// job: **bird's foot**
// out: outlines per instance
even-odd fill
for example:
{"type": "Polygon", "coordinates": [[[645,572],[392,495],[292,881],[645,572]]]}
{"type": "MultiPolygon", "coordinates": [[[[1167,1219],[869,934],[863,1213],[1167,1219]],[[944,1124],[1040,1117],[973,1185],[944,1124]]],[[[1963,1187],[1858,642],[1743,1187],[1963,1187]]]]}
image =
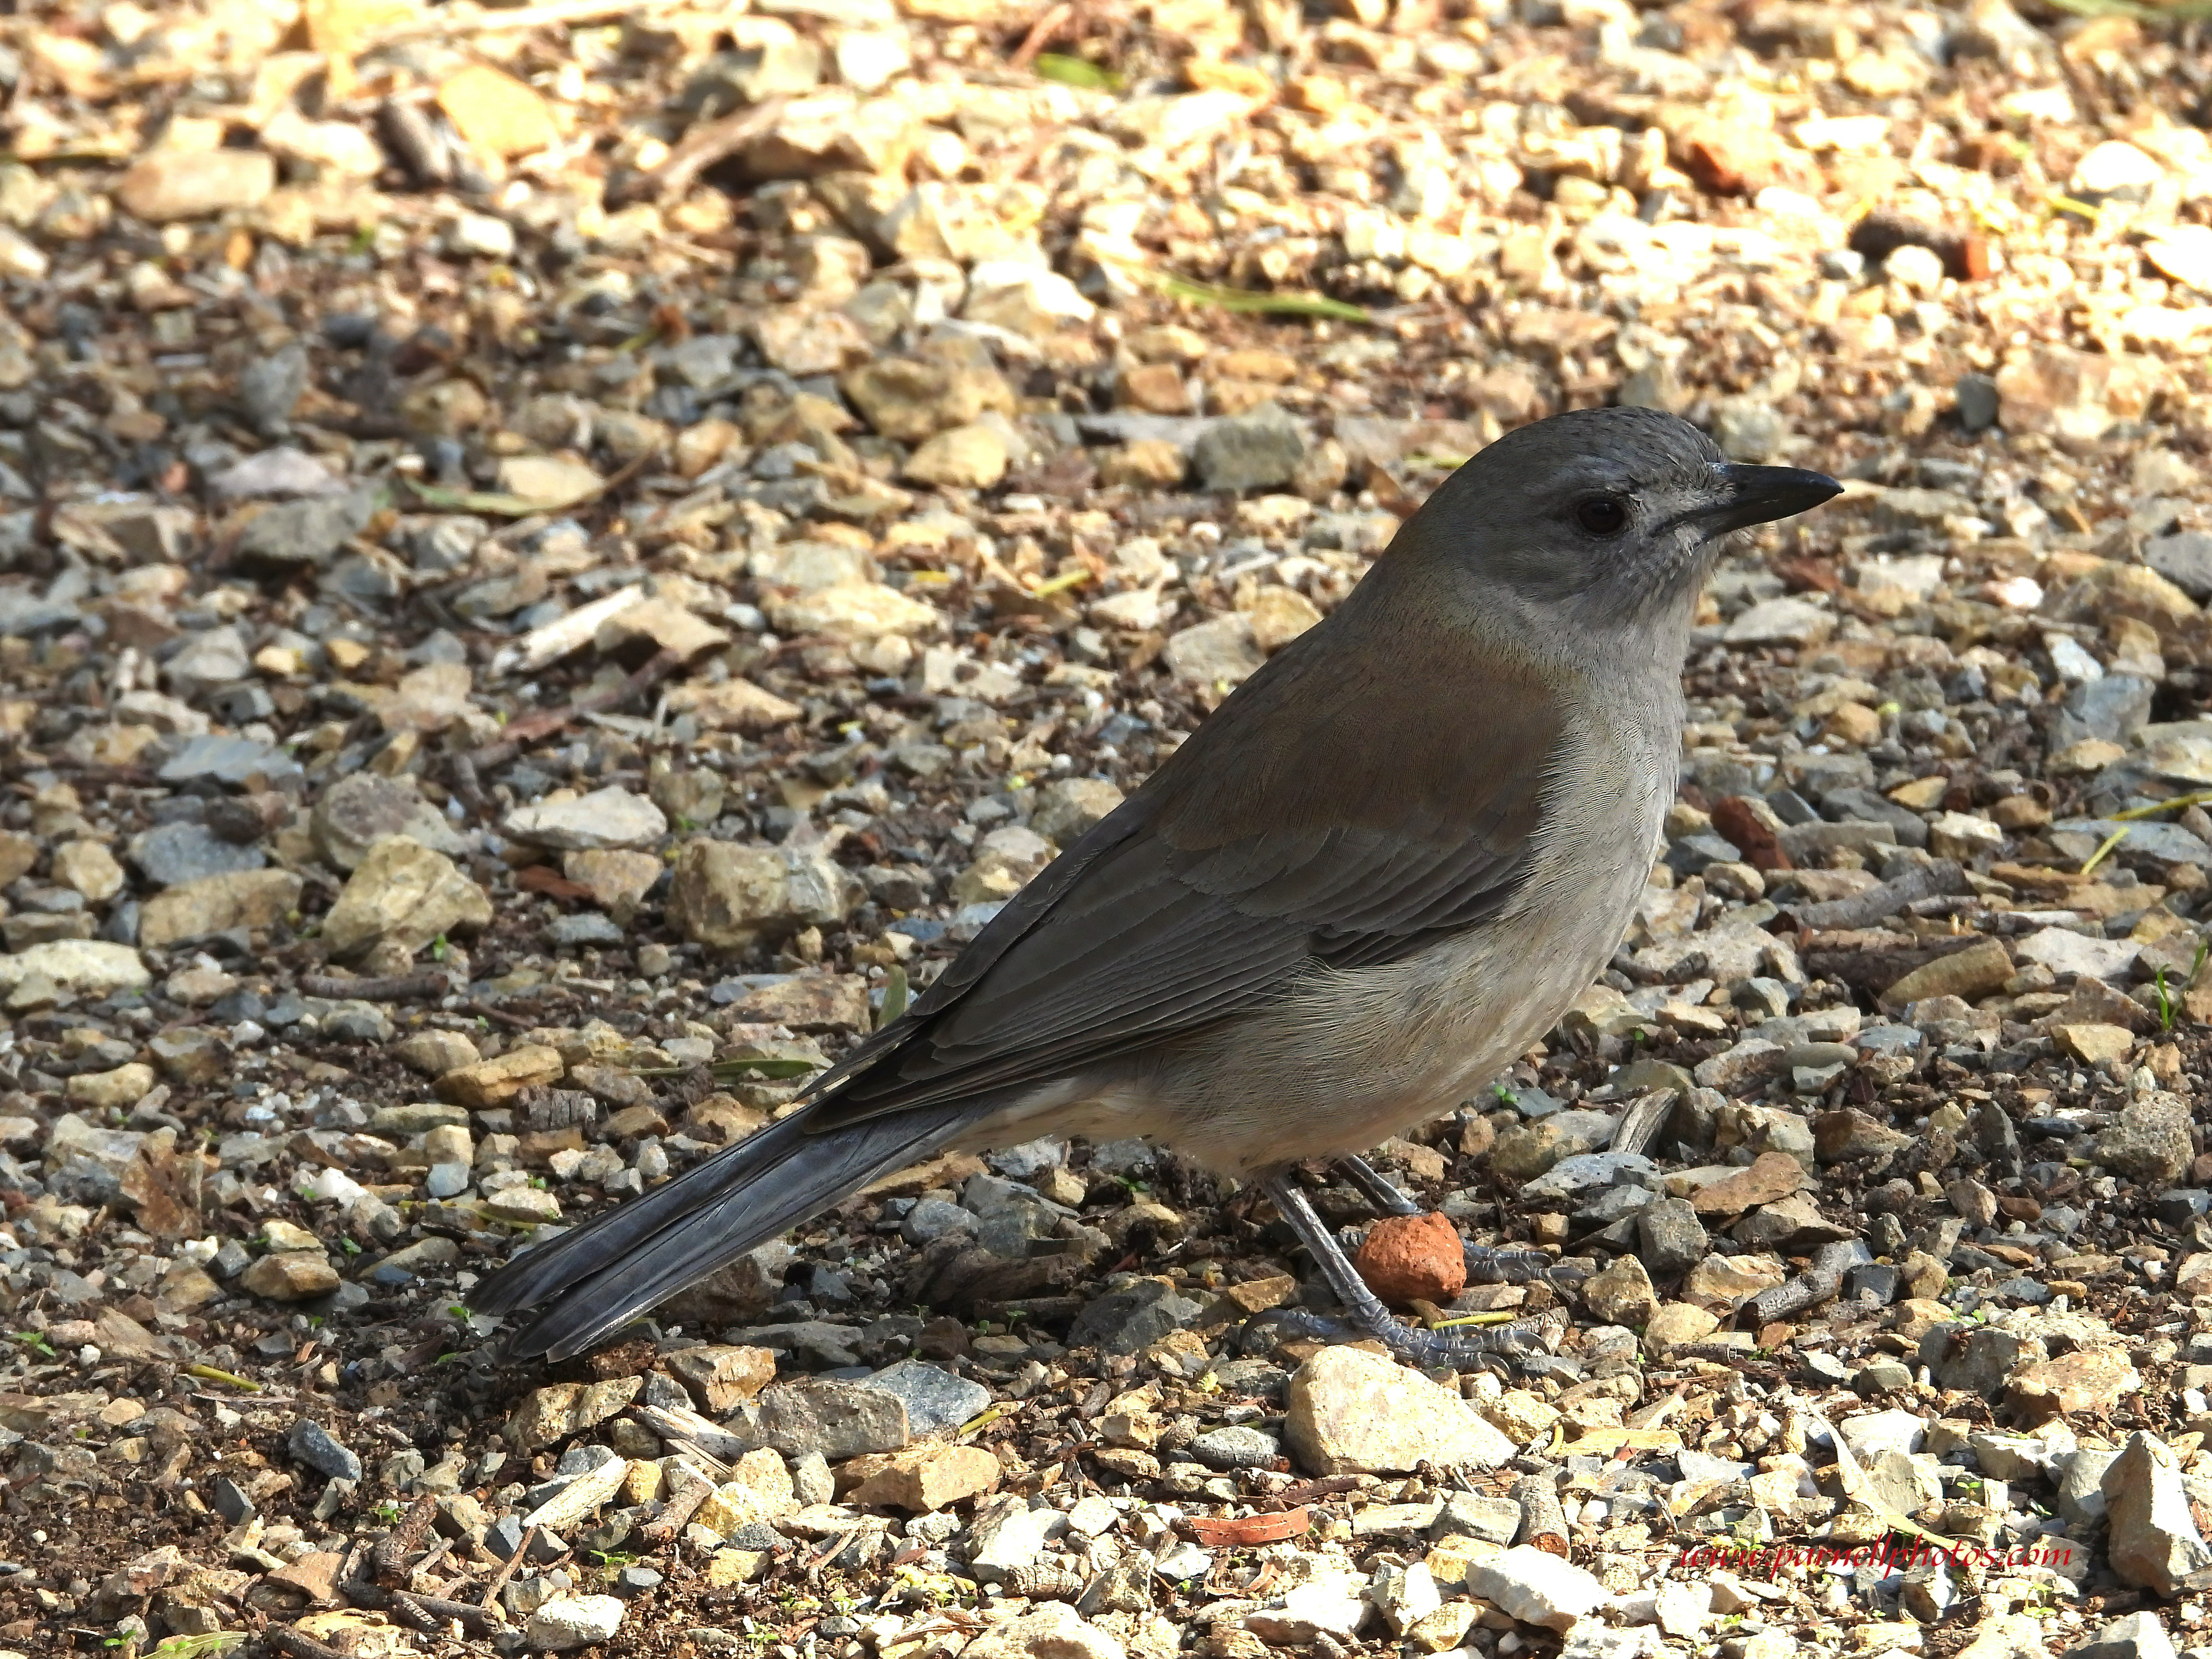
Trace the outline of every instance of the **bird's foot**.
{"type": "Polygon", "coordinates": [[[1588,1276],[1581,1268],[1558,1263],[1540,1251],[1507,1249],[1462,1244],[1468,1279],[1470,1283],[1519,1285],[1542,1283],[1556,1286],[1574,1287],[1584,1282],[1588,1276]]]}
{"type": "MultiPolygon", "coordinates": [[[[1292,1334],[1333,1341],[1377,1338],[1400,1360],[1422,1367],[1497,1365],[1504,1356],[1521,1356],[1542,1347],[1559,1316],[1524,1319],[1504,1325],[1430,1329],[1407,1326],[1395,1317],[1354,1268],[1341,1242],[1323,1224],[1302,1191],[1279,1176],[1262,1184],[1265,1191],[1313,1258],[1347,1316],[1340,1320],[1300,1312],[1278,1316],[1281,1327],[1292,1334]]],[[[1482,1251],[1482,1265],[1493,1282],[1529,1282],[1555,1272],[1548,1256],[1528,1251],[1482,1251]]]]}
{"type": "Polygon", "coordinates": [[[1501,1363],[1545,1351],[1547,1329],[1543,1321],[1531,1317],[1504,1325],[1435,1329],[1408,1325],[1392,1316],[1378,1300],[1370,1306],[1352,1309],[1350,1318],[1338,1319],[1298,1311],[1277,1315],[1278,1326],[1286,1335],[1328,1341],[1353,1341],[1370,1338],[1380,1340],[1395,1359],[1419,1369],[1474,1370],[1497,1367],[1501,1363]]]}

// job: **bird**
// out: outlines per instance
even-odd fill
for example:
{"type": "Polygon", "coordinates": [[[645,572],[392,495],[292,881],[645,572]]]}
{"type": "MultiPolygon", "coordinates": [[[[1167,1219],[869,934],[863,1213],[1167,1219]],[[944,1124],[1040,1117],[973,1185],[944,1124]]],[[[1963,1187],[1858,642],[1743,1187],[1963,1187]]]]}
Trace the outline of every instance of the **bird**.
{"type": "MultiPolygon", "coordinates": [[[[1459,1107],[1538,1041],[1612,959],[1644,888],[1677,787],[1685,665],[1700,591],[1730,532],[1811,510],[1842,489],[1819,471],[1732,461],[1695,425],[1662,410],[1617,407],[1566,412],[1510,430],[1466,461],[1411,515],[1344,600],[1235,688],[1147,780],[1030,881],[897,1018],[817,1078],[787,1115],[665,1183],[518,1255],[469,1293],[474,1313],[529,1317],[501,1339],[513,1359],[562,1359],[599,1345],[666,1298],[884,1176],[946,1151],[979,1152],[1050,1135],[1151,1139],[1218,1175],[1259,1186],[1311,1257],[1346,1318],[1302,1317],[1314,1335],[1371,1334],[1407,1363],[1432,1366],[1526,1337],[1416,1329],[1389,1314],[1289,1176],[1306,1160],[1333,1159],[1372,1206],[1400,1214],[1415,1207],[1359,1153],[1459,1107]]],[[[1540,1252],[1465,1249],[1476,1277],[1528,1280],[1550,1266],[1540,1252]]]]}

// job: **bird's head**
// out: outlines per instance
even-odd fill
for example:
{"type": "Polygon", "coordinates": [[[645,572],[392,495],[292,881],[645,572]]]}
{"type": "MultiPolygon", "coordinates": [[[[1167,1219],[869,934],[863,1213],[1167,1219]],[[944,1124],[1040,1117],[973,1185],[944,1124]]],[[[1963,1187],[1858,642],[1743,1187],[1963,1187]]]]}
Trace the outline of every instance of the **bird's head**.
{"type": "Polygon", "coordinates": [[[1670,616],[1686,621],[1720,545],[1732,532],[1805,512],[1840,493],[1841,485],[1820,472],[1729,462],[1707,435],[1678,416],[1649,409],[1616,408],[1570,412],[1516,429],[1474,456],[1437,490],[1408,528],[1427,557],[1455,567],[1483,591],[1542,615],[1568,614],[1583,626],[1635,626],[1670,616]]]}

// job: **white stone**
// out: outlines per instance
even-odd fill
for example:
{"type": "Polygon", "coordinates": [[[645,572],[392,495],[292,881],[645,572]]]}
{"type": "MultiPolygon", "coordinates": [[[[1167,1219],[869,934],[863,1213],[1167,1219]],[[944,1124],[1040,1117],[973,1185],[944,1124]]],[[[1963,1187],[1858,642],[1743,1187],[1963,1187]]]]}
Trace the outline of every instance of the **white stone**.
{"type": "Polygon", "coordinates": [[[1244,1628],[1272,1644],[1302,1648],[1316,1646],[1322,1636],[1339,1641],[1352,1641],[1370,1609],[1362,1580],[1350,1574],[1324,1574],[1290,1589],[1278,1604],[1248,1613],[1244,1628]]]}
{"type": "Polygon", "coordinates": [[[839,80],[863,92],[874,91],[911,68],[911,56],[904,41],[895,35],[883,33],[856,31],[843,34],[836,44],[835,58],[839,80]]]}
{"type": "Polygon", "coordinates": [[[515,231],[508,222],[494,216],[465,211],[458,216],[447,232],[447,247],[454,253],[496,259],[511,259],[517,249],[515,231]]]}
{"type": "Polygon", "coordinates": [[[1466,1580],[1468,1594],[1490,1601],[1521,1622],[1565,1632],[1579,1619],[1612,1600],[1609,1593],[1592,1574],[1561,1558],[1530,1546],[1522,1546],[1469,1563],[1466,1580]]]}
{"type": "Polygon", "coordinates": [[[1921,1415],[1900,1408],[1850,1417],[1836,1425],[1835,1433],[1862,1464],[1869,1462],[1887,1450],[1910,1454],[1918,1450],[1925,1439],[1926,1425],[1921,1415]]]}
{"type": "Polygon", "coordinates": [[[2081,975],[2110,981],[2123,980],[2141,953],[2142,945],[2132,940],[2095,939],[2064,927],[2052,927],[2027,936],[2014,947],[2015,960],[2041,963],[2059,975],[2081,975]]]}
{"type": "Polygon", "coordinates": [[[58,940],[33,945],[21,951],[0,957],[0,992],[11,992],[31,975],[40,975],[58,987],[96,998],[120,991],[145,988],[152,978],[136,949],[124,944],[87,940],[58,940]]]}
{"type": "Polygon", "coordinates": [[[526,1632],[527,1644],[535,1650],[564,1651],[605,1643],[616,1634],[623,1620],[624,1603],[612,1595],[562,1595],[541,1604],[531,1618],[526,1632]]]}
{"type": "Polygon", "coordinates": [[[1723,639],[1729,645],[1808,645],[1824,641],[1836,627],[1835,614],[1805,599],[1786,597],[1765,601],[1747,607],[1728,623],[1723,639]]]}
{"type": "Polygon", "coordinates": [[[2160,164],[2142,150],[2125,142],[2114,140],[2095,145],[2078,161],[2069,179],[2069,191],[2077,196],[2094,199],[2126,191],[2145,193],[2164,176],[2160,164]]]}
{"type": "Polygon", "coordinates": [[[648,846],[667,834],[667,821],[659,807],[648,799],[615,785],[562,801],[533,803],[514,809],[502,822],[501,831],[510,839],[529,845],[562,851],[636,848],[648,846]]]}

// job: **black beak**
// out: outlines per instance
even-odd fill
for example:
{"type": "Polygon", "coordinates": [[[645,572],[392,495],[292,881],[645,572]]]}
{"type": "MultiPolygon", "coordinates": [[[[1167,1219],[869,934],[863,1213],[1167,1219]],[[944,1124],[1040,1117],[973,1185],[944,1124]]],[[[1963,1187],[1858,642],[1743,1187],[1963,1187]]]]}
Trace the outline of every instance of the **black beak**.
{"type": "Polygon", "coordinates": [[[1725,463],[1716,466],[1724,498],[1697,517],[1710,536],[1716,537],[1749,526],[1794,516],[1820,506],[1842,492],[1843,485],[1825,474],[1802,469],[1725,463]]]}

